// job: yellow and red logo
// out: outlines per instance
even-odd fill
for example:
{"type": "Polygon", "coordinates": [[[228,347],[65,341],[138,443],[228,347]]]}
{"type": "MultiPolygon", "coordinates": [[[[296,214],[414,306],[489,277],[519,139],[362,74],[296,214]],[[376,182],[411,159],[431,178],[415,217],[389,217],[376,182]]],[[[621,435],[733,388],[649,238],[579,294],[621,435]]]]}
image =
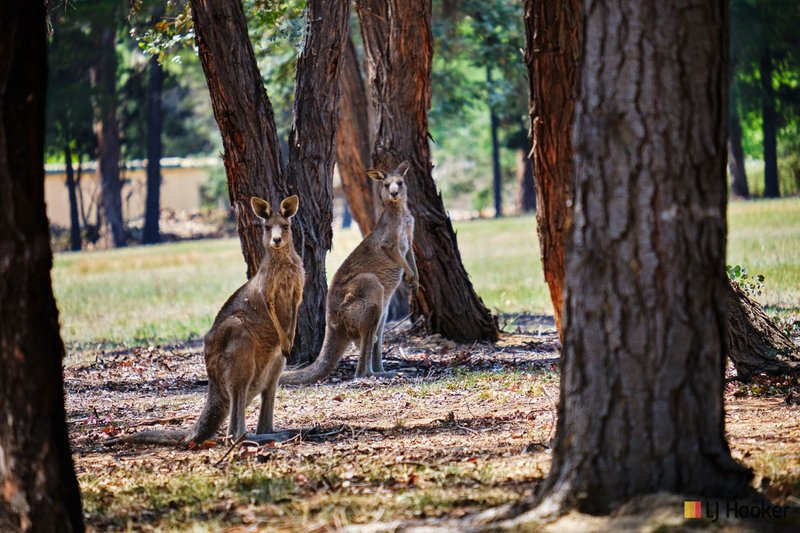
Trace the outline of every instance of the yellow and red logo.
{"type": "Polygon", "coordinates": [[[684,517],[686,518],[695,519],[702,518],[702,508],[701,501],[684,501],[684,517]]]}

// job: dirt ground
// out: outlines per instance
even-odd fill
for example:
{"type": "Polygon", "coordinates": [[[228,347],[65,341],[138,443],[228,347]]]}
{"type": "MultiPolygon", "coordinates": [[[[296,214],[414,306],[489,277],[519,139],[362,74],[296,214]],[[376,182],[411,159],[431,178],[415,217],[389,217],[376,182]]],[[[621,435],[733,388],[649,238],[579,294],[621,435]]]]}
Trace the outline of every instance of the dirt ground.
{"type": "MultiPolygon", "coordinates": [[[[401,327],[386,333],[387,368],[403,372],[398,378],[352,380],[356,362],[352,350],[330,380],[321,385],[281,388],[276,409],[276,428],[313,428],[305,439],[257,447],[242,443],[234,447],[220,439],[203,449],[189,451],[157,446],[103,445],[108,436],[148,428],[189,426],[201,410],[207,384],[200,341],[174,346],[70,352],[65,372],[68,421],[88,525],[93,530],[328,531],[361,524],[372,530],[395,529],[406,521],[431,524],[476,513],[532,495],[549,470],[558,388],[558,342],[550,317],[513,317],[516,333],[505,334],[497,345],[459,345],[434,337],[421,338],[408,335],[401,327]]],[[[762,380],[745,386],[731,381],[726,390],[728,436],[735,457],[756,471],[755,485],[776,504],[800,504],[800,386],[796,380],[762,380]]],[[[256,428],[257,402],[248,409],[248,430],[256,428]]],[[[682,527],[682,502],[676,502],[673,519],[682,527]]]]}

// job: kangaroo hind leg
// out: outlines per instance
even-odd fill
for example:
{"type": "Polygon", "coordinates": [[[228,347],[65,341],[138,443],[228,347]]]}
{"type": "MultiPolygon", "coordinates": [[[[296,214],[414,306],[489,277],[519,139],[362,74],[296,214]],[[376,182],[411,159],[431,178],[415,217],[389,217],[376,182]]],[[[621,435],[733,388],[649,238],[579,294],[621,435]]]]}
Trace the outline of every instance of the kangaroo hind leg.
{"type": "Polygon", "coordinates": [[[267,379],[266,387],[261,394],[262,403],[256,432],[260,434],[273,432],[273,421],[275,400],[277,391],[278,381],[285,365],[285,358],[281,355],[276,353],[276,355],[273,359],[268,370],[270,374],[267,379]]]}

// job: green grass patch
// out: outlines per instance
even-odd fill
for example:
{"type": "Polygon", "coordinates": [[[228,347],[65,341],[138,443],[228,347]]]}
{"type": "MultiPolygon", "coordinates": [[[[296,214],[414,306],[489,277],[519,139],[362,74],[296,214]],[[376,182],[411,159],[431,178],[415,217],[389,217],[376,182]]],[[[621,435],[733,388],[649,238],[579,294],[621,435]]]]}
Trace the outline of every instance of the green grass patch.
{"type": "MultiPolygon", "coordinates": [[[[202,336],[227,298],[245,279],[245,268],[237,238],[186,242],[108,251],[56,254],[53,275],[54,288],[61,315],[62,334],[69,345],[165,343],[202,336]]],[[[455,222],[462,259],[476,290],[489,308],[496,312],[517,312],[551,313],[549,294],[543,278],[534,216],[455,222]]],[[[733,202],[729,210],[729,228],[728,263],[746,266],[751,274],[765,274],[765,290],[759,301],[766,305],[784,309],[800,308],[800,198],[766,201],[733,202]]],[[[327,271],[332,273],[361,239],[357,229],[335,231],[333,249],[327,261],[327,271]]]]}

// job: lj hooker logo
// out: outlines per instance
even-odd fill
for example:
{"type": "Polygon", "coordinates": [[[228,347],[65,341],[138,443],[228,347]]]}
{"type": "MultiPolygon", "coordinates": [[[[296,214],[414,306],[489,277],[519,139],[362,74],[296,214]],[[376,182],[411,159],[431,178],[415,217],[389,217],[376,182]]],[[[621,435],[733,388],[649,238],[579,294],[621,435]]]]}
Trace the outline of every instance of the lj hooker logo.
{"type": "Polygon", "coordinates": [[[783,518],[787,516],[789,508],[788,506],[775,506],[764,504],[745,503],[734,501],[721,502],[717,501],[684,501],[684,517],[688,519],[698,519],[705,518],[715,522],[719,519],[722,512],[726,518],[783,518]]]}

